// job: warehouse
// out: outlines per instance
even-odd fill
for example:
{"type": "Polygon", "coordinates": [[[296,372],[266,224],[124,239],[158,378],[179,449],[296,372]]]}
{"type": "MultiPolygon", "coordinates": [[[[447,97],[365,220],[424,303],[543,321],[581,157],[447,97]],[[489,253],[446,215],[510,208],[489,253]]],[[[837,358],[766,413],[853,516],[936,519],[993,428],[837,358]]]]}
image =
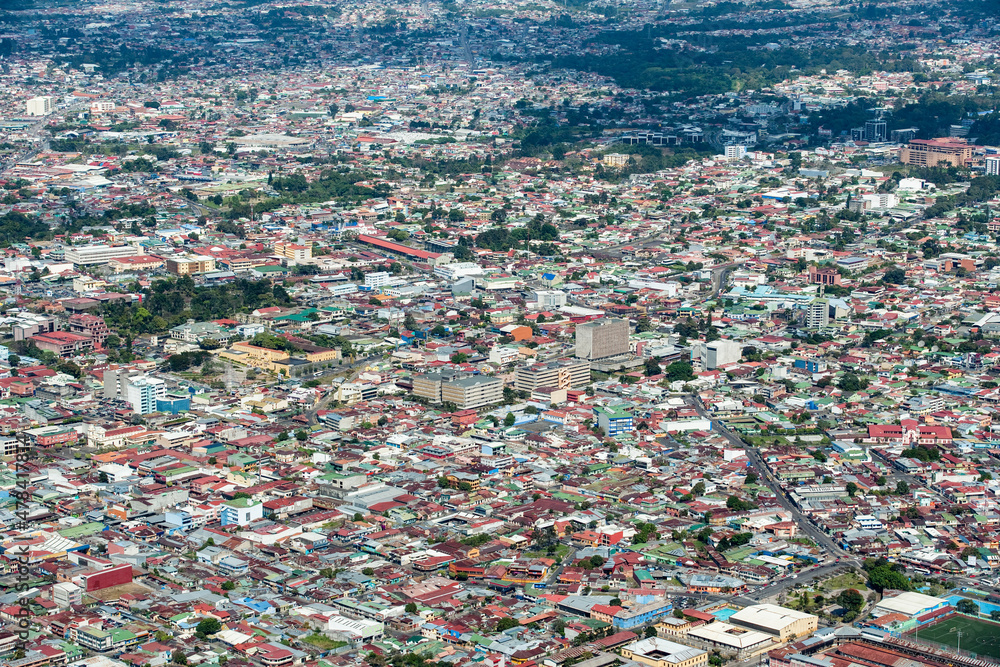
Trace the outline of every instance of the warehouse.
{"type": "Polygon", "coordinates": [[[745,608],[731,616],[728,620],[735,625],[752,630],[757,630],[775,637],[782,641],[790,641],[813,633],[818,628],[818,617],[813,615],[785,608],[771,604],[760,604],[745,608]]]}
{"type": "Polygon", "coordinates": [[[878,603],[872,613],[872,617],[876,618],[891,613],[898,613],[910,617],[918,617],[930,612],[940,609],[948,605],[949,601],[945,599],[926,595],[914,592],[905,592],[893,597],[887,597],[878,603]]]}

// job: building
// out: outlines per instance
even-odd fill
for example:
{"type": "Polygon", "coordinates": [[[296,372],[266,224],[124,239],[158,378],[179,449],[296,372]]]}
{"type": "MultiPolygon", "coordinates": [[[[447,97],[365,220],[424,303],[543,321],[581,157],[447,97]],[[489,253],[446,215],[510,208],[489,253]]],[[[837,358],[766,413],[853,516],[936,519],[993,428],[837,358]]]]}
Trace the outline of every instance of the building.
{"type": "Polygon", "coordinates": [[[477,375],[441,383],[441,399],[443,403],[454,403],[460,410],[473,409],[502,402],[504,384],[501,379],[482,375],[477,375]]]}
{"type": "Polygon", "coordinates": [[[623,658],[654,667],[702,667],[708,663],[708,653],[701,649],[694,648],[657,637],[651,637],[623,646],[620,652],[623,658]]]}
{"type": "Polygon", "coordinates": [[[707,370],[713,370],[726,365],[738,362],[742,356],[742,345],[735,341],[720,339],[706,343],[705,348],[704,368],[707,370]]]}
{"type": "Polygon", "coordinates": [[[274,248],[275,254],[285,259],[296,263],[308,261],[312,259],[312,247],[309,245],[304,245],[292,243],[275,243],[274,248]]]}
{"type": "Polygon", "coordinates": [[[809,304],[806,315],[806,326],[809,328],[822,328],[829,325],[829,301],[826,299],[816,298],[809,304]]]}
{"type": "Polygon", "coordinates": [[[165,267],[168,272],[181,276],[208,273],[215,270],[215,259],[210,257],[202,256],[186,256],[170,257],[165,260],[165,267]]]}
{"type": "Polygon", "coordinates": [[[224,526],[233,525],[246,526],[259,519],[263,518],[263,503],[246,498],[238,498],[225,503],[220,515],[221,523],[224,526]]]}
{"type": "Polygon", "coordinates": [[[629,337],[630,329],[628,320],[611,318],[602,318],[594,321],[579,324],[576,328],[576,357],[593,361],[627,355],[629,351],[629,337]]]}
{"type": "Polygon", "coordinates": [[[877,603],[872,613],[873,619],[891,613],[895,613],[914,618],[919,617],[931,612],[941,609],[949,604],[949,600],[914,592],[905,592],[892,597],[886,597],[877,603]]]}
{"type": "Polygon", "coordinates": [[[39,349],[49,351],[61,357],[68,357],[94,350],[94,339],[87,335],[57,331],[36,335],[29,338],[39,349]]]}
{"type": "Polygon", "coordinates": [[[558,290],[534,290],[535,301],[527,303],[528,307],[545,310],[558,308],[567,305],[567,296],[565,292],[558,290]]]}
{"type": "Polygon", "coordinates": [[[473,409],[501,402],[503,398],[503,381],[497,378],[479,375],[465,375],[449,370],[434,372],[413,376],[413,393],[437,404],[446,402],[453,403],[460,409],[473,409]]]}
{"type": "Polygon", "coordinates": [[[602,162],[606,166],[614,168],[624,168],[629,164],[630,154],[612,153],[608,154],[604,155],[602,162]]]}
{"type": "Polygon", "coordinates": [[[752,630],[756,630],[776,637],[782,642],[789,641],[812,634],[818,628],[818,616],[785,608],[771,604],[759,604],[747,607],[730,616],[728,620],[731,624],[752,630]]]}
{"type": "Polygon", "coordinates": [[[914,139],[906,146],[901,149],[900,161],[904,164],[930,167],[941,166],[950,166],[961,167],[965,166],[971,161],[973,152],[977,147],[960,138],[937,138],[929,140],[914,139]]]}
{"type": "Polygon", "coordinates": [[[104,319],[93,315],[83,314],[74,314],[69,319],[69,332],[90,336],[98,349],[103,348],[105,341],[111,334],[104,319]]]}
{"type": "Polygon", "coordinates": [[[365,287],[371,289],[378,289],[386,285],[390,281],[392,277],[389,272],[382,271],[380,272],[372,272],[365,274],[365,287]]]}
{"type": "Polygon", "coordinates": [[[22,313],[18,315],[18,321],[12,324],[11,328],[13,335],[15,341],[25,340],[35,335],[40,334],[50,333],[55,331],[55,320],[51,317],[29,313],[22,313]]]}
{"type": "Polygon", "coordinates": [[[116,258],[136,256],[140,251],[133,246],[86,245],[88,246],[73,246],[65,250],[64,256],[65,260],[79,266],[106,264],[116,258]]]}
{"type": "Polygon", "coordinates": [[[153,413],[158,411],[157,400],[166,398],[166,383],[161,379],[141,376],[133,378],[127,378],[123,394],[125,401],[129,403],[135,413],[141,415],[153,413]]]}
{"type": "Polygon", "coordinates": [[[68,581],[64,581],[56,584],[52,588],[52,601],[59,607],[64,609],[74,605],[82,604],[82,588],[68,581]]]}
{"type": "Polygon", "coordinates": [[[590,364],[587,360],[573,359],[561,359],[517,368],[515,372],[515,390],[533,392],[537,389],[543,387],[549,387],[561,389],[570,389],[584,387],[590,383],[590,364]]]}
{"type": "Polygon", "coordinates": [[[725,157],[727,161],[738,161],[744,158],[747,152],[747,147],[744,145],[739,145],[731,144],[725,146],[725,157]]]}
{"type": "Polygon", "coordinates": [[[996,176],[1000,174],[1000,155],[988,155],[985,159],[985,171],[986,175],[996,176]]]}
{"type": "Polygon", "coordinates": [[[741,659],[769,649],[774,646],[774,637],[770,634],[754,630],[747,630],[725,622],[717,621],[689,629],[688,637],[698,640],[706,646],[718,650],[723,653],[734,654],[741,659]]]}
{"type": "Polygon", "coordinates": [[[50,96],[38,96],[27,100],[26,107],[26,113],[30,116],[43,116],[52,112],[53,108],[52,102],[53,98],[50,96]]]}
{"type": "Polygon", "coordinates": [[[630,432],[634,430],[632,414],[621,406],[594,406],[593,411],[597,418],[598,426],[607,436],[616,437],[630,432]]]}
{"type": "Polygon", "coordinates": [[[809,284],[832,285],[841,285],[841,275],[835,268],[829,267],[818,267],[814,265],[810,265],[809,270],[809,284]]]}
{"type": "Polygon", "coordinates": [[[867,120],[864,127],[864,135],[865,141],[873,143],[877,142],[880,143],[887,141],[887,124],[885,120],[867,120]]]}
{"type": "Polygon", "coordinates": [[[124,273],[136,271],[146,271],[156,269],[162,267],[164,263],[163,259],[159,257],[148,255],[138,255],[136,256],[119,257],[113,259],[108,262],[109,267],[113,273],[124,273]]]}

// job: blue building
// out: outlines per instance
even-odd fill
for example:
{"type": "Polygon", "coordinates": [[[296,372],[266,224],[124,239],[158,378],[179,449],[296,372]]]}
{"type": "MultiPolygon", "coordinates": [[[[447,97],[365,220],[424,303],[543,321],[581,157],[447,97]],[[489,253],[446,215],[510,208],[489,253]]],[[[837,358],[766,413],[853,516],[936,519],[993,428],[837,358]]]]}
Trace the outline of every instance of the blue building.
{"type": "Polygon", "coordinates": [[[630,432],[634,430],[632,414],[620,406],[595,406],[593,410],[598,419],[598,426],[608,437],[616,437],[630,432]]]}

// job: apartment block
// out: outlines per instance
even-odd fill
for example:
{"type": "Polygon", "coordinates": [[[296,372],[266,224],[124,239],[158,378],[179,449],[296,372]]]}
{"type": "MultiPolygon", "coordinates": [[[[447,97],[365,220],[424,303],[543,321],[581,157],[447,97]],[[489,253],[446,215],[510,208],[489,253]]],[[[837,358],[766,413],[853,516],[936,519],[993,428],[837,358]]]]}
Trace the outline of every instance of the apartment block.
{"type": "Polygon", "coordinates": [[[547,387],[562,389],[569,389],[583,387],[590,383],[590,365],[589,361],[578,359],[563,359],[543,363],[539,363],[515,369],[515,390],[533,392],[538,388],[547,387]]]}

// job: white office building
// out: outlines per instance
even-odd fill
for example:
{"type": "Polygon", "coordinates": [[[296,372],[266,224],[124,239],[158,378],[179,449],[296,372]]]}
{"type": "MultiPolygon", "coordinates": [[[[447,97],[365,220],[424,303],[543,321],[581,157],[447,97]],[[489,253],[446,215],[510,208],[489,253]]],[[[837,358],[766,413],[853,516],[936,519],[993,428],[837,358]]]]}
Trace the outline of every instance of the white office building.
{"type": "Polygon", "coordinates": [[[97,245],[77,246],[67,248],[65,252],[65,260],[76,265],[88,265],[105,264],[116,258],[134,256],[144,254],[134,246],[111,246],[95,244],[97,245]]]}
{"type": "Polygon", "coordinates": [[[51,96],[38,96],[27,100],[26,107],[27,116],[43,116],[51,113],[53,108],[51,96]]]}
{"type": "Polygon", "coordinates": [[[453,281],[465,276],[479,276],[484,274],[483,268],[479,264],[472,262],[457,262],[434,267],[434,274],[448,281],[453,281]]]}
{"type": "Polygon", "coordinates": [[[137,378],[128,378],[124,393],[125,399],[130,405],[135,413],[140,415],[149,414],[157,411],[157,399],[162,399],[166,397],[166,384],[162,379],[147,377],[139,377],[137,378]]]}
{"type": "Polygon", "coordinates": [[[745,145],[727,145],[725,148],[725,157],[727,161],[738,161],[746,157],[747,149],[745,145]]]}
{"type": "Polygon", "coordinates": [[[535,301],[527,305],[540,310],[546,310],[561,307],[567,305],[567,297],[566,293],[559,290],[536,290],[534,293],[535,301]]]}
{"type": "Polygon", "coordinates": [[[372,272],[365,274],[365,287],[371,289],[377,289],[382,287],[389,283],[392,275],[388,272],[383,271],[379,272],[372,272]]]}
{"type": "Polygon", "coordinates": [[[1000,155],[986,155],[985,162],[986,175],[991,175],[993,176],[1000,175],[1000,155]]]}

